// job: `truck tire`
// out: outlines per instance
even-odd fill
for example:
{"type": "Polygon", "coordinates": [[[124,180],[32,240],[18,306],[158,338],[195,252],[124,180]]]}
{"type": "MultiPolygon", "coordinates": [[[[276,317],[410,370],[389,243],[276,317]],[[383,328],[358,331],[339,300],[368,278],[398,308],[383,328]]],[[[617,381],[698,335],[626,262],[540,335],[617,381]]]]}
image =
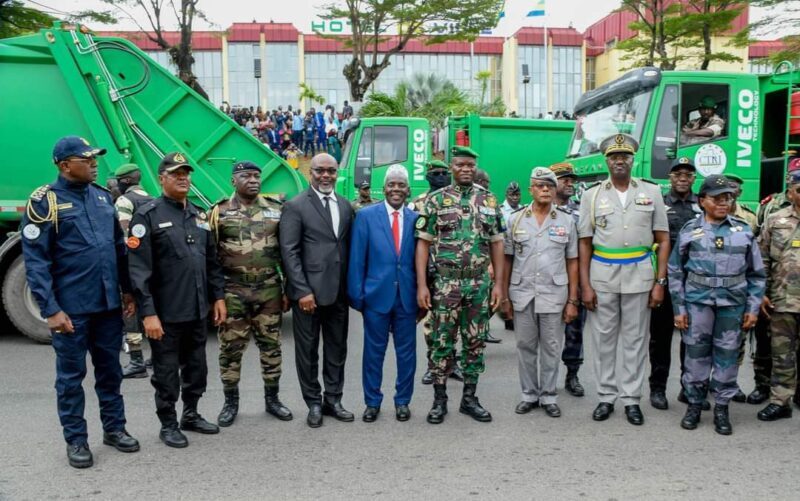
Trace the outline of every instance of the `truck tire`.
{"type": "Polygon", "coordinates": [[[3,283],[2,298],[6,313],[14,326],[24,335],[40,343],[51,343],[51,335],[45,320],[41,317],[39,308],[27,284],[25,268],[23,256],[19,255],[11,264],[7,270],[3,283]]]}

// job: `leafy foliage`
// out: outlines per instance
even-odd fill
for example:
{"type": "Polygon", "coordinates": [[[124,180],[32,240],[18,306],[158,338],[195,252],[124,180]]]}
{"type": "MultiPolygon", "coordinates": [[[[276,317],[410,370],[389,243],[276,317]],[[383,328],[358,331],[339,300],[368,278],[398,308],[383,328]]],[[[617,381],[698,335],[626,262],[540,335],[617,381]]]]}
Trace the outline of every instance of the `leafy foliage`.
{"type": "Polygon", "coordinates": [[[321,105],[325,103],[325,97],[315,91],[311,86],[304,82],[299,84],[300,89],[299,100],[301,102],[306,99],[308,99],[321,105]]]}
{"type": "Polygon", "coordinates": [[[110,11],[104,11],[84,10],[72,13],[56,10],[46,11],[24,5],[20,0],[0,0],[0,39],[18,36],[39,30],[39,29],[51,27],[54,21],[58,19],[69,22],[93,22],[105,24],[115,24],[117,21],[110,11]]]}

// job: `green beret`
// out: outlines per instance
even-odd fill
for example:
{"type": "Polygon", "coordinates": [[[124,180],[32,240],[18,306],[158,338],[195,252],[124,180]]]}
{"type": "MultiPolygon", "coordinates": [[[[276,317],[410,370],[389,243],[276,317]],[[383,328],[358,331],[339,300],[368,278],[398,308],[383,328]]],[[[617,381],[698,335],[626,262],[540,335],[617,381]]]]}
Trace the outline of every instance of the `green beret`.
{"type": "Polygon", "coordinates": [[[470,157],[476,159],[480,156],[475,152],[475,151],[468,147],[464,146],[453,146],[451,149],[451,157],[470,157]]]}
{"type": "Polygon", "coordinates": [[[699,106],[701,108],[709,108],[714,109],[718,106],[717,105],[713,98],[709,96],[706,96],[701,99],[699,106]]]}
{"type": "Polygon", "coordinates": [[[128,163],[122,165],[116,169],[114,173],[115,177],[120,177],[125,175],[139,170],[139,166],[133,163],[128,163]]]}
{"type": "Polygon", "coordinates": [[[427,163],[427,170],[442,169],[449,169],[449,168],[448,164],[443,161],[436,159],[434,159],[428,162],[427,163]]]}
{"type": "Polygon", "coordinates": [[[726,178],[730,181],[736,182],[740,185],[744,184],[744,180],[740,177],[736,175],[730,174],[724,174],[726,178]]]}

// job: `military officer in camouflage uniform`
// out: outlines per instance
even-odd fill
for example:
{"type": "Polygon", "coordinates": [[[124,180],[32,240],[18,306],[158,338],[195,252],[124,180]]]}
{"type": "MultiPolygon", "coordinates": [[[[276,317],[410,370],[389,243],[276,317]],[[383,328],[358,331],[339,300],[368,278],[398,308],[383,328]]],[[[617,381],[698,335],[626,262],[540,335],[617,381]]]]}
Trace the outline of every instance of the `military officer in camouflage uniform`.
{"type": "Polygon", "coordinates": [[[236,191],[232,198],[219,201],[209,210],[209,221],[217,246],[217,252],[225,277],[225,299],[228,316],[219,334],[220,347],[219,362],[225,402],[217,420],[220,426],[230,426],[238,415],[239,401],[238,385],[240,378],[242,357],[247,347],[251,333],[259,350],[266,411],[281,420],[292,420],[292,412],[281,403],[278,396],[281,371],[281,313],[288,310],[288,301],[283,294],[278,229],[282,205],[278,200],[261,195],[261,168],[253,162],[244,161],[234,164],[232,181],[236,191]]]}
{"type": "MultiPolygon", "coordinates": [[[[413,210],[419,213],[423,212],[425,200],[430,193],[451,184],[451,177],[448,164],[438,159],[434,159],[426,163],[427,170],[426,179],[430,186],[429,190],[420,194],[412,200],[413,210]]],[[[433,366],[432,357],[432,313],[428,309],[422,321],[422,326],[423,334],[427,349],[426,353],[427,369],[421,380],[422,384],[429,385],[433,383],[433,377],[431,370],[433,366]]],[[[463,381],[463,376],[460,367],[456,363],[450,377],[459,381],[463,381]]],[[[429,285],[433,285],[432,274],[433,260],[429,261],[429,285]]]]}
{"type": "MultiPolygon", "coordinates": [[[[578,377],[578,371],[583,362],[583,333],[586,317],[586,308],[579,302],[578,307],[578,316],[572,321],[567,323],[565,329],[565,338],[561,359],[567,369],[565,380],[565,391],[576,397],[584,397],[585,391],[578,377]]],[[[550,166],[558,181],[557,189],[554,201],[555,205],[571,215],[577,228],[579,217],[579,205],[573,198],[575,194],[575,184],[578,178],[571,163],[567,162],[561,162],[550,166]]]]}
{"type": "Polygon", "coordinates": [[[365,180],[361,182],[358,186],[358,197],[350,203],[354,211],[357,211],[362,208],[373,204],[377,202],[377,199],[372,198],[371,193],[371,186],[370,182],[365,180]]]}
{"type": "Polygon", "coordinates": [[[793,204],[769,216],[760,233],[759,240],[760,248],[767,274],[767,290],[762,305],[762,313],[770,319],[772,366],[771,387],[769,404],[757,414],[758,420],[769,421],[791,417],[792,411],[790,401],[797,392],[797,354],[800,337],[800,195],[800,171],[796,171],[789,177],[787,192],[792,194],[793,204]]]}
{"type": "Polygon", "coordinates": [[[657,185],[631,177],[633,156],[639,145],[632,136],[618,134],[604,140],[599,147],[605,154],[610,178],[588,189],[582,196],[579,223],[579,257],[582,301],[587,309],[586,334],[593,343],[595,358],[594,364],[600,402],[593,414],[593,419],[600,422],[609,418],[618,397],[623,401],[628,422],[639,426],[645,422],[639,404],[643,385],[649,333],[650,309],[659,306],[664,300],[669,242],[668,224],[661,192],[657,185]],[[622,344],[622,371],[620,379],[616,377],[618,344],[622,344]]]}
{"type": "MultiPolygon", "coordinates": [[[[141,186],[141,172],[137,164],[128,163],[121,166],[115,171],[115,175],[120,196],[116,198],[115,203],[118,218],[127,239],[130,222],[137,209],[149,201],[154,199],[141,186]]],[[[142,342],[143,338],[141,326],[141,320],[138,314],[133,316],[124,318],[127,345],[130,353],[130,363],[123,368],[123,378],[143,378],[147,376],[147,371],[142,351],[142,342]]]]}
{"type": "Polygon", "coordinates": [[[669,284],[673,302],[674,326],[681,331],[686,349],[682,379],[689,405],[680,426],[692,431],[699,423],[703,402],[710,390],[715,399],[714,416],[715,432],[728,436],[732,431],[727,404],[737,392],[738,354],[742,332],[754,327],[764,292],[765,273],[759,249],[752,230],[745,221],[729,216],[734,190],[725,176],[711,175],[705,179],[700,189],[699,198],[704,215],[689,221],[680,232],[669,261],[669,284]]]}
{"type": "Polygon", "coordinates": [[[503,310],[508,318],[515,318],[520,381],[522,389],[521,399],[514,412],[524,414],[541,405],[549,417],[561,417],[561,412],[556,402],[557,396],[556,385],[565,324],[576,320],[578,313],[578,257],[576,224],[571,214],[553,204],[558,181],[554,173],[546,167],[535,167],[531,173],[530,192],[534,200],[528,207],[514,212],[509,220],[504,243],[505,262],[503,282],[509,298],[503,300],[503,310]]]}
{"type": "Polygon", "coordinates": [[[496,198],[489,192],[474,183],[477,154],[469,148],[458,146],[452,148],[451,167],[454,183],[430,194],[415,226],[418,239],[416,254],[416,269],[418,284],[418,301],[420,308],[431,310],[433,315],[432,354],[435,398],[432,408],[427,417],[428,422],[435,424],[443,422],[447,409],[446,379],[455,365],[454,347],[460,335],[462,344],[461,361],[465,385],[459,411],[483,422],[491,421],[491,414],[481,406],[475,394],[479,376],[484,370],[483,350],[489,326],[490,308],[497,309],[502,298],[501,285],[495,284],[490,291],[489,264],[500,277],[503,271],[503,234],[505,226],[496,198]],[[427,270],[429,257],[435,261],[433,294],[428,289],[427,270]]]}

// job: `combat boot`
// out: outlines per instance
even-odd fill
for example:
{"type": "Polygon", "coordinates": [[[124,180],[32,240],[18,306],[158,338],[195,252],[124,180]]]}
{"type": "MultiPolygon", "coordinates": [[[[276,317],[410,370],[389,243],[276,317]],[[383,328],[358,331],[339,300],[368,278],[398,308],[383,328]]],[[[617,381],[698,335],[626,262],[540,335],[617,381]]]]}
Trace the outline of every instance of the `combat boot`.
{"type": "Polygon", "coordinates": [[[434,384],[434,400],[433,405],[426,418],[429,423],[434,424],[439,424],[444,421],[444,417],[447,413],[447,403],[448,399],[446,391],[446,385],[434,384]]]}
{"type": "Polygon", "coordinates": [[[492,418],[491,414],[481,406],[478,399],[475,395],[477,384],[465,384],[459,411],[470,416],[474,419],[480,422],[490,422],[492,418]]]}
{"type": "Polygon", "coordinates": [[[218,426],[227,427],[233,424],[234,421],[238,414],[239,406],[239,392],[238,388],[224,389],[225,401],[223,407],[218,416],[218,426]]]}
{"type": "Polygon", "coordinates": [[[278,386],[265,386],[264,390],[265,404],[266,412],[281,420],[286,421],[292,420],[293,416],[290,410],[280,401],[278,396],[279,388],[278,386]]]}
{"type": "Polygon", "coordinates": [[[723,435],[732,435],[732,427],[730,422],[728,405],[724,405],[716,404],[714,408],[714,423],[716,432],[723,435]]]}
{"type": "Polygon", "coordinates": [[[584,397],[585,391],[579,380],[577,370],[568,370],[565,381],[565,390],[573,396],[578,397],[584,397]]]}
{"type": "Polygon", "coordinates": [[[687,410],[681,422],[681,427],[687,430],[692,430],[696,429],[700,420],[702,410],[702,406],[698,404],[690,404],[687,408],[687,410]]]}
{"type": "Polygon", "coordinates": [[[185,404],[183,414],[180,423],[180,429],[186,431],[191,431],[203,434],[215,434],[219,433],[219,427],[209,422],[205,419],[197,412],[196,403],[194,404],[185,404]]]}
{"type": "Polygon", "coordinates": [[[749,404],[756,405],[760,404],[764,402],[769,398],[770,392],[770,387],[759,387],[761,386],[755,388],[753,392],[752,392],[747,396],[746,401],[749,404]]]}
{"type": "Polygon", "coordinates": [[[147,377],[147,371],[144,360],[143,355],[141,350],[139,350],[130,352],[130,362],[122,369],[123,377],[124,379],[131,378],[143,378],[147,377]]]}

